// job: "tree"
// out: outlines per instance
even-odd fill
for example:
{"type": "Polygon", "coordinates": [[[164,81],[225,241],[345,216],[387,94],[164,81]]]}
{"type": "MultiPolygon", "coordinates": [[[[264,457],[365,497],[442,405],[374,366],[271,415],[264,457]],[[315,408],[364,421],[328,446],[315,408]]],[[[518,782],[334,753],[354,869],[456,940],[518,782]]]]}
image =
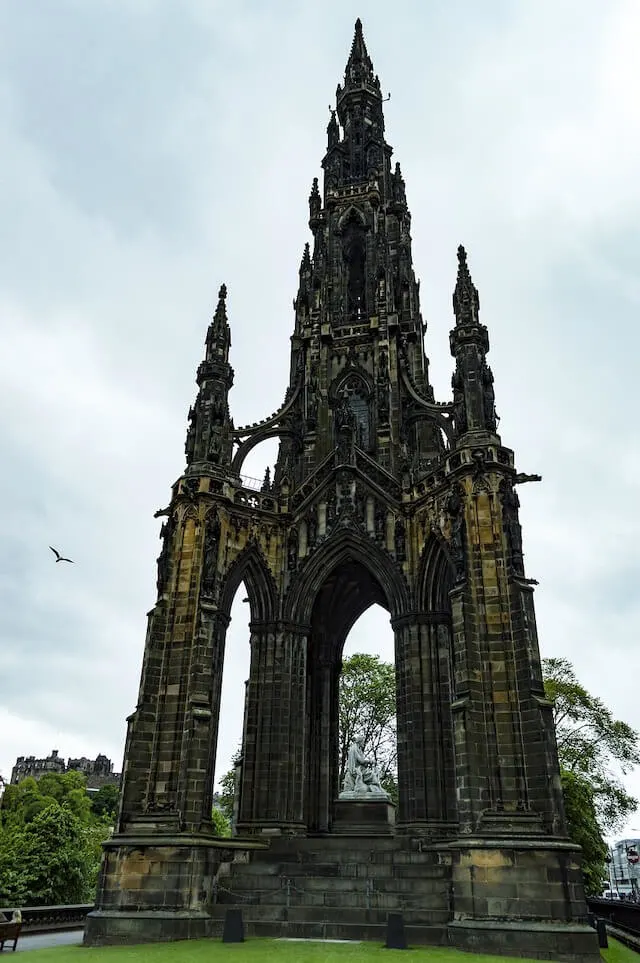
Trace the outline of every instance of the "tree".
{"type": "Polygon", "coordinates": [[[3,839],[0,845],[0,902],[11,905],[47,905],[81,903],[88,899],[93,866],[87,848],[84,828],[79,818],[67,807],[52,802],[34,816],[24,827],[12,832],[3,831],[3,839]]]}
{"type": "Polygon", "coordinates": [[[231,823],[224,812],[219,808],[213,805],[211,820],[215,835],[226,838],[231,836],[231,823]]]}
{"type": "Polygon", "coordinates": [[[392,663],[382,662],[378,656],[358,653],[344,660],[339,685],[339,780],[342,787],[346,768],[348,749],[354,738],[359,735],[363,737],[365,753],[374,759],[381,778],[381,783],[395,802],[397,795],[396,772],[397,759],[395,669],[392,663]]]}
{"type": "Polygon", "coordinates": [[[615,832],[637,807],[638,801],[625,790],[620,778],[640,761],[639,734],[626,723],[616,719],[602,701],[587,691],[578,681],[572,663],[562,658],[543,659],[543,671],[545,690],[548,699],[552,702],[560,765],[563,773],[580,777],[590,788],[599,827],[603,833],[615,832]]]}
{"type": "Polygon", "coordinates": [[[120,790],[115,784],[106,784],[99,789],[93,795],[91,799],[91,811],[98,817],[107,819],[113,823],[116,819],[119,802],[120,790]]]}
{"type": "Polygon", "coordinates": [[[241,747],[238,747],[232,758],[230,770],[221,778],[219,783],[221,791],[219,798],[219,807],[231,826],[233,819],[233,814],[236,786],[236,767],[241,764],[242,758],[242,752],[241,747]]]}
{"type": "Polygon", "coordinates": [[[608,848],[602,836],[598,823],[592,786],[582,775],[565,770],[561,772],[563,795],[569,835],[572,841],[582,847],[582,866],[586,896],[599,896],[606,879],[606,860],[608,848]]]}
{"type": "MultiPolygon", "coordinates": [[[[38,780],[28,778],[15,785],[6,786],[0,805],[0,903],[17,906],[92,901],[102,853],[102,844],[112,831],[113,819],[105,804],[103,811],[95,811],[87,794],[85,776],[76,772],[61,773],[47,773],[38,780]]],[[[108,800],[113,792],[102,795],[108,800]]]]}

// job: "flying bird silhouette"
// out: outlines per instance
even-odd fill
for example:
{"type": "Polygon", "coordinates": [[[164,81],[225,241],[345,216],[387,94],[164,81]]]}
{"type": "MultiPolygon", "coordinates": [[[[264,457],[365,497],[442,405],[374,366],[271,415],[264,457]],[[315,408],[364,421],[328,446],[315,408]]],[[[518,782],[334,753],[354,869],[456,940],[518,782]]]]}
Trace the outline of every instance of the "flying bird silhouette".
{"type": "Polygon", "coordinates": [[[49,546],[51,550],[56,556],[56,563],[61,561],[71,563],[75,563],[71,559],[64,557],[54,548],[51,546],[49,546]]]}

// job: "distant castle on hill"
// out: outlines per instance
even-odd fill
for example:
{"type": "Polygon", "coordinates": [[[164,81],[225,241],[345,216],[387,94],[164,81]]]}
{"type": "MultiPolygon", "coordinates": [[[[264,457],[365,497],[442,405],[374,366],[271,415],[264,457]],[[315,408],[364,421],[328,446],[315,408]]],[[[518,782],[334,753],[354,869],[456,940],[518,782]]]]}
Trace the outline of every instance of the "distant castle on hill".
{"type": "Polygon", "coordinates": [[[58,755],[58,750],[54,749],[47,758],[37,759],[33,756],[19,756],[16,761],[11,773],[10,783],[14,785],[29,777],[37,779],[50,772],[59,773],[78,771],[86,777],[88,791],[96,791],[106,785],[113,784],[120,785],[121,774],[113,772],[113,763],[104,754],[99,754],[94,760],[83,757],[75,759],[69,758],[67,763],[58,755]]]}

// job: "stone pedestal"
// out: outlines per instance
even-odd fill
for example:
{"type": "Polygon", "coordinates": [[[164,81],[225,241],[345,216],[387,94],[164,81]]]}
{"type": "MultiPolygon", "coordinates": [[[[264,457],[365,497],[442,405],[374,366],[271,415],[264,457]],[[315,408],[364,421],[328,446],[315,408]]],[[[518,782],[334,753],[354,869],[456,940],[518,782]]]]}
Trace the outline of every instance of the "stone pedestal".
{"type": "Polygon", "coordinates": [[[338,799],[334,804],[334,815],[332,827],[332,831],[336,833],[355,834],[368,834],[373,833],[388,834],[392,833],[395,825],[395,806],[387,799],[374,798],[370,799],[338,799]]]}
{"type": "Polygon", "coordinates": [[[95,908],[88,914],[83,944],[92,946],[114,944],[136,943],[212,937],[216,925],[210,913],[214,900],[217,875],[222,863],[231,861],[238,851],[268,849],[268,844],[242,839],[221,839],[205,834],[157,834],[145,836],[121,835],[105,841],[103,861],[98,881],[95,908]]]}

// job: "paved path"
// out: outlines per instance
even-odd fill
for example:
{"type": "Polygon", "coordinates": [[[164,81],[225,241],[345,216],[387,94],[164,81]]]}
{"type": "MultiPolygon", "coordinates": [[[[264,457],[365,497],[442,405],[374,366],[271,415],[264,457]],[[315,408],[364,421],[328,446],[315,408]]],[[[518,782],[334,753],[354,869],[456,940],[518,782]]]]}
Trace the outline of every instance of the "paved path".
{"type": "MultiPolygon", "coordinates": [[[[18,941],[16,952],[24,951],[34,949],[39,949],[65,945],[78,945],[82,943],[83,933],[82,929],[68,931],[56,931],[47,933],[28,935],[27,934],[21,935],[18,941]]],[[[4,948],[7,949],[7,943],[4,948]]]]}

